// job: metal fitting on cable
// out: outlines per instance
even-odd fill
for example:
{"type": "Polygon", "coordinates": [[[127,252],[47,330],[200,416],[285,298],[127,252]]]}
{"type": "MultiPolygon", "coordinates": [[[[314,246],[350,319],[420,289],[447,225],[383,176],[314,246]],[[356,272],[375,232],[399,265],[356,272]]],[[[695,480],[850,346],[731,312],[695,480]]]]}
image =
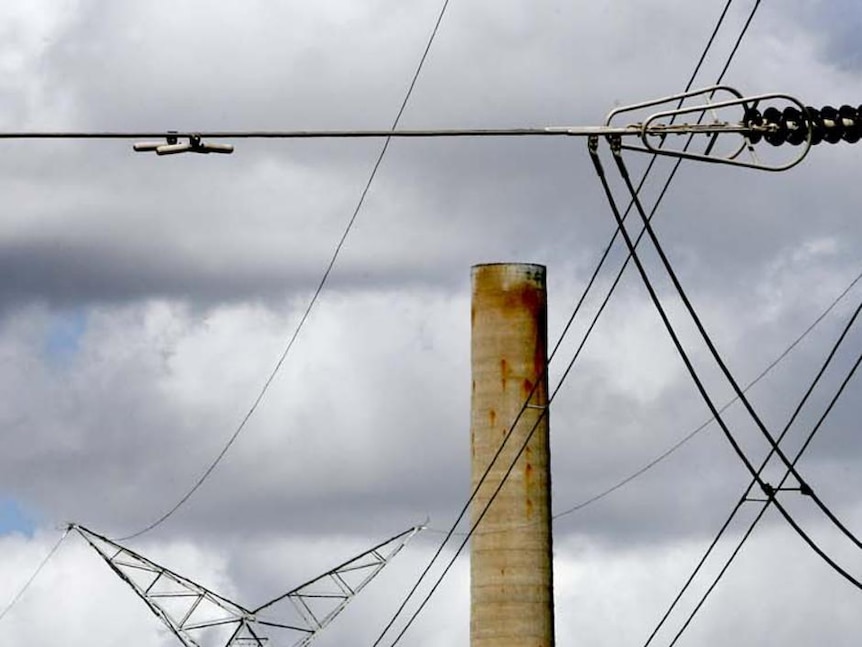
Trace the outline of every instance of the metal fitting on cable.
{"type": "Polygon", "coordinates": [[[207,143],[202,140],[200,135],[188,134],[188,142],[179,142],[179,135],[174,131],[168,131],[165,142],[141,142],[133,144],[133,149],[138,152],[154,152],[158,155],[168,155],[189,152],[204,154],[214,153],[229,154],[233,153],[234,148],[231,144],[207,143]]]}

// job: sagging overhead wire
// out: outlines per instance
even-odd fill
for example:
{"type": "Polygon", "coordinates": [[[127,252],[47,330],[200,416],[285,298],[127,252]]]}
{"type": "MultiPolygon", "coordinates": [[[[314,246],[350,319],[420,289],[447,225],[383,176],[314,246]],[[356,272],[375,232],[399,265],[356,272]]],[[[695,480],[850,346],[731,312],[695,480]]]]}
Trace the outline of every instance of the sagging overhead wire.
{"type": "MultiPolygon", "coordinates": [[[[769,444],[772,452],[780,459],[798,482],[800,488],[804,489],[817,506],[858,548],[862,549],[862,542],[843,525],[820,498],[803,479],[769,431],[722,357],[687,295],[654,230],[637,196],[619,147],[612,140],[611,147],[615,162],[627,188],[632,196],[646,232],[681,300],[715,362],[748,414],[769,444]]],[[[759,484],[768,493],[772,486],[765,482],[759,484]]],[[[648,281],[646,274],[642,273],[643,280],[648,281]]],[[[637,252],[632,247],[633,255],[637,252]]]]}
{"type": "MultiPolygon", "coordinates": [[[[533,395],[534,386],[516,417],[510,426],[493,458],[473,489],[470,496],[428,563],[379,635],[373,645],[377,647],[404,611],[407,605],[440,557],[467,512],[469,507],[512,434],[533,395]]],[[[549,357],[549,361],[553,359],[594,284],[620,232],[618,227],[611,237],[582,295],[549,357]]],[[[397,644],[418,616],[447,574],[482,517],[467,532],[467,537],[461,544],[430,591],[391,644],[397,644]]],[[[685,90],[691,89],[725,20],[733,0],[727,0],[687,83],[685,90]]],[[[760,4],[757,0],[719,76],[718,83],[722,80],[760,4]]],[[[653,168],[658,156],[654,154],[639,183],[638,190],[643,187],[653,168]]],[[[667,180],[657,202],[656,208],[668,189],[681,160],[678,159],[674,168],[667,180]]],[[[580,353],[580,348],[570,363],[557,388],[559,389],[580,353]]],[[[627,259],[605,299],[606,303],[625,269],[627,259]]],[[[536,427],[534,427],[509,469],[511,470],[536,427]]],[[[604,308],[603,304],[588,330],[592,330],[604,308]]],[[[486,508],[493,504],[496,493],[490,498],[486,508]]],[[[633,201],[625,212],[627,216],[633,205],[633,201]]],[[[497,491],[506,482],[503,478],[497,491]]],[[[586,336],[581,344],[581,349],[586,341],[586,336]]],[[[548,407],[553,398],[549,398],[548,407]]]]}
{"type": "MultiPolygon", "coordinates": [[[[722,568],[702,596],[700,600],[690,613],[687,619],[678,632],[671,644],[675,644],[679,638],[694,618],[738,554],[763,516],[772,500],[768,499],[762,503],[761,509],[744,534],[722,568]]],[[[827,407],[809,434],[807,439],[794,458],[794,462],[799,460],[818,431],[840,397],[862,361],[862,354],[860,354],[843,381],[827,407]]],[[[780,482],[777,489],[781,489],[791,472],[787,469],[784,476],[780,482]]],[[[754,485],[752,481],[739,503],[752,499],[745,499],[754,485]]],[[[718,541],[726,528],[725,525],[718,535],[714,543],[718,541]]],[[[739,506],[731,513],[729,520],[733,518],[739,506]]],[[[831,361],[831,355],[824,367],[831,361]]],[[[854,317],[859,314],[858,308],[854,317]]]]}
{"type": "MultiPolygon", "coordinates": [[[[580,510],[608,496],[639,477],[673,454],[714,422],[714,418],[710,417],[702,423],[636,471],[625,477],[606,489],[578,503],[555,514],[553,518],[557,519],[580,510]]],[[[798,336],[771,362],[758,374],[743,387],[743,392],[747,392],[763,379],[793,351],[839,303],[862,278],[861,272],[851,282],[818,316],[802,333],[798,336]]],[[[735,396],[718,409],[722,413],[739,400],[735,396]]]]}
{"type": "MultiPolygon", "coordinates": [[[[837,572],[855,586],[862,588],[862,584],[826,554],[795,521],[776,497],[774,488],[764,481],[727,426],[702,382],[678,336],[633,245],[633,241],[624,226],[598,155],[598,139],[590,139],[590,155],[596,169],[615,219],[621,229],[621,232],[646,289],[662,322],[699,393],[730,444],[757,484],[786,521],[807,544],[816,553],[837,572]]],[[[612,148],[615,158],[619,155],[619,149],[612,140],[612,148]]],[[[646,223],[646,215],[638,203],[637,209],[646,223]]]]}
{"type": "MultiPolygon", "coordinates": [[[[608,496],[644,474],[674,453],[713,423],[714,419],[711,416],[672,445],[643,466],[604,490],[578,503],[555,514],[554,519],[560,518],[580,510],[608,496]]],[[[862,278],[861,272],[851,282],[820,314],[817,318],[759,373],[743,387],[743,391],[747,392],[762,380],[796,348],[838,304],[862,278]]],[[[733,397],[718,409],[721,414],[738,401],[738,397],[733,397]]]]}
{"type": "Polygon", "coordinates": [[[68,535],[70,528],[66,528],[59,538],[53,545],[49,551],[37,566],[35,570],[11,599],[9,603],[0,612],[0,622],[5,617],[24,595],[51,559],[57,552],[61,545],[68,535]]]}
{"type": "MultiPolygon", "coordinates": [[[[668,456],[712,422],[712,417],[677,444],[633,474],[607,490],[556,516],[573,512],[609,494],[642,474],[668,456]]],[[[572,325],[621,231],[616,227],[602,255],[560,337],[550,356],[551,360],[559,348],[567,332],[572,325]]],[[[725,5],[684,89],[683,94],[690,92],[734,0],[728,0],[725,5]]],[[[582,341],[576,351],[576,357],[580,352],[598,321],[627,268],[632,256],[627,253],[613,281],[585,333],[582,341]]],[[[759,8],[761,0],[756,0],[715,82],[716,86],[721,84],[759,8]]],[[[677,158],[658,195],[649,215],[650,221],[655,215],[678,171],[683,158],[677,158]]],[[[801,341],[834,306],[836,301],[771,365],[745,389],[750,388],[801,341]]],[[[654,154],[650,159],[638,182],[634,195],[639,195],[654,168],[659,156],[654,154]]],[[[631,199],[622,216],[624,223],[635,204],[635,201],[631,199]]],[[[636,249],[646,232],[641,229],[635,241],[636,249]]],[[[687,151],[695,138],[690,135],[682,150],[687,151]]],[[[862,276],[861,273],[838,299],[842,298],[862,276]]],[[[681,108],[685,99],[680,97],[676,108],[681,108]]],[[[734,399],[719,410],[723,411],[733,403],[734,399]]],[[[676,119],[675,114],[671,119],[671,124],[676,119]]]]}
{"type": "MultiPolygon", "coordinates": [[[[647,640],[644,647],[648,647],[667,620],[697,576],[735,517],[746,502],[752,501],[749,496],[757,481],[752,479],[692,572],[647,640]]],[[[779,443],[783,440],[834,358],[862,309],[861,302],[846,324],[784,428],[778,439],[779,443]]],[[[674,643],[688,626],[725,573],[765,513],[771,501],[768,497],[747,529],[711,584],[705,591],[674,639],[674,643]]],[[[794,465],[799,460],[831,411],[858,367],[860,359],[850,370],[816,423],[812,427],[806,439],[793,458],[794,465]]],[[[759,465],[758,473],[761,474],[774,454],[771,450],[759,465]]],[[[787,469],[776,490],[780,491],[790,474],[791,470],[787,469]]]]}
{"type": "MultiPolygon", "coordinates": [[[[141,529],[117,540],[128,541],[137,538],[159,526],[176,513],[195,493],[209,477],[237,439],[259,406],[290,353],[328,281],[333,269],[360,212],[388,149],[392,136],[387,136],[378,154],[355,207],[337,243],[318,284],[301,317],[293,331],[285,347],[248,411],[219,453],[189,490],[174,505],[158,518],[141,529]]],[[[439,11],[434,25],[401,104],[392,123],[392,130],[396,129],[405,111],[449,5],[449,0],[444,0],[439,11]]]]}
{"type": "MultiPolygon", "coordinates": [[[[598,502],[629,484],[668,458],[690,441],[705,430],[715,421],[710,416],[700,424],[638,469],[617,481],[612,485],[589,497],[554,514],[552,518],[556,520],[572,514],[598,502]]],[[[827,306],[787,347],[742,388],[745,393],[764,379],[786,358],[792,353],[795,349],[832,311],[862,279],[862,273],[859,273],[827,306]]],[[[718,409],[722,414],[739,400],[734,396],[718,409]]],[[[447,534],[445,530],[428,528],[428,532],[439,534],[447,534]]],[[[480,531],[474,534],[502,531],[480,531]]],[[[462,537],[465,533],[453,533],[462,537]]]]}
{"type": "MultiPolygon", "coordinates": [[[[186,495],[169,511],[150,525],[120,540],[132,540],[153,529],[168,519],[190,498],[209,476],[233,443],[258,405],[295,340],[318,296],[330,272],[346,236],[346,231],[314,296],[281,358],[248,413],[221,452],[186,495]]],[[[157,150],[164,147],[164,154],[175,152],[230,152],[231,147],[204,143],[199,133],[180,133],[170,132],[165,143],[158,142],[158,146],[138,146],[137,150],[157,150]],[[169,146],[180,146],[177,137],[189,138],[189,144],[175,150],[169,146]]],[[[389,136],[415,136],[494,135],[501,134],[489,131],[463,132],[441,131],[435,133],[423,132],[403,132],[333,133],[325,136],[352,136],[386,137],[386,141],[348,227],[348,231],[354,221],[389,143],[389,136]]],[[[0,138],[34,137],[39,138],[125,138],[133,135],[127,133],[100,132],[96,133],[47,133],[0,133],[0,138]]],[[[448,5],[448,0],[443,5],[406,96],[393,126],[394,131],[404,110],[448,5]]],[[[687,86],[690,88],[733,1],[728,1],[687,86]]],[[[511,129],[504,134],[529,135],[555,135],[566,134],[552,129],[521,129],[520,133],[511,129]]],[[[245,132],[228,134],[215,134],[214,136],[249,137],[281,137],[284,133],[245,132]]],[[[159,136],[159,133],[143,133],[134,136],[147,137],[159,136]]],[[[287,135],[303,136],[302,132],[287,135]]]]}

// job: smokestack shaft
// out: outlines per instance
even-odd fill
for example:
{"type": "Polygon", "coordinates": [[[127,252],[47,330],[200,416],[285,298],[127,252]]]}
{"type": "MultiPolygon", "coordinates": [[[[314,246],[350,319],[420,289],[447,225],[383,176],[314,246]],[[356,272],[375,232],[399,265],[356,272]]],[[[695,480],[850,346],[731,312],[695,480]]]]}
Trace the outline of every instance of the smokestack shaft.
{"type": "Polygon", "coordinates": [[[471,415],[472,483],[475,488],[529,396],[529,406],[521,415],[512,434],[472,504],[473,521],[482,512],[530,433],[531,438],[471,539],[471,647],[550,647],[554,645],[549,433],[547,410],[547,298],[544,266],[526,264],[493,264],[474,266],[472,274],[472,408],[471,415]]]}

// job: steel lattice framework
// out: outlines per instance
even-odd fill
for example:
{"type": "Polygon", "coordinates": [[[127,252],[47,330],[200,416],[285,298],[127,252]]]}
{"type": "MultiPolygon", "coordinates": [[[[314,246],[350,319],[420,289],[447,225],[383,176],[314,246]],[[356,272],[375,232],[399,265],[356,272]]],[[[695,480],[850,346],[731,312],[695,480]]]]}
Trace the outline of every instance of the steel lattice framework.
{"type": "Polygon", "coordinates": [[[401,550],[423,526],[413,527],[383,542],[309,581],[253,609],[249,609],[105,537],[74,523],[70,528],[78,532],[120,578],[128,584],[185,647],[301,647],[309,644],[347,605],[401,550]]]}

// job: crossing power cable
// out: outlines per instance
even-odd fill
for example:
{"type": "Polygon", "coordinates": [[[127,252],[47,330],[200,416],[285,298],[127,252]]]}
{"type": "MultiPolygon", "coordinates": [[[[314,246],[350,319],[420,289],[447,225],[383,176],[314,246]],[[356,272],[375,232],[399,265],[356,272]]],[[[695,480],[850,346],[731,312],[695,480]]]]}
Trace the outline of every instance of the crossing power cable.
{"type": "MultiPolygon", "coordinates": [[[[767,499],[756,516],[740,539],[737,545],[699,601],[692,610],[672,641],[671,645],[674,645],[693,620],[721,579],[727,571],[769,506],[771,501],[767,499]]],[[[804,452],[813,437],[820,428],[823,422],[829,414],[862,361],[862,354],[860,354],[817,423],[812,429],[805,443],[796,455],[794,460],[798,460],[804,452]]],[[[785,474],[778,487],[779,490],[791,473],[786,469],[785,474]]],[[[748,489],[748,493],[753,486],[753,482],[748,489]]],[[[740,501],[746,501],[744,497],[740,501]]]]}
{"type": "MultiPolygon", "coordinates": [[[[557,519],[578,511],[608,496],[636,479],[666,459],[707,428],[715,421],[710,417],[640,468],[602,491],[578,503],[555,514],[553,518],[557,519]]],[[[744,386],[743,391],[747,392],[762,380],[794,350],[838,304],[862,278],[861,272],[851,282],[818,316],[814,321],[756,376],[744,386]]],[[[720,408],[718,412],[722,413],[739,400],[734,396],[720,408]]]]}
{"type": "MultiPolygon", "coordinates": [[[[671,454],[710,423],[710,419],[664,453],[642,468],[616,485],[590,499],[559,515],[570,513],[606,496],[642,474],[671,454]]],[[[601,257],[586,287],[565,327],[564,332],[551,355],[551,359],[562,342],[563,337],[571,326],[619,234],[618,227],[614,232],[601,257]]],[[[628,266],[632,256],[627,254],[603,300],[593,317],[576,352],[576,356],[580,353],[628,266]]],[[[693,71],[685,87],[684,93],[691,89],[733,2],[729,0],[725,5],[693,71]]],[[[760,5],[761,0],[756,0],[729,54],[715,83],[717,86],[721,83],[747,32],[760,5]]],[[[652,219],[668,191],[682,160],[678,158],[665,181],[648,217],[652,219]]],[[[654,153],[639,181],[635,194],[639,195],[659,156],[654,153]]],[[[624,223],[635,203],[631,199],[622,217],[624,223]]],[[[636,249],[646,232],[642,229],[635,240],[636,249]]],[[[693,140],[691,135],[682,150],[687,151],[693,140]]],[[[735,401],[734,399],[720,410],[723,411],[735,401]]],[[[759,381],[759,377],[746,388],[759,381]]],[[[682,98],[677,106],[682,107],[682,98]]],[[[771,370],[772,364],[765,371],[771,370]]]]}
{"type": "MultiPolygon", "coordinates": [[[[706,429],[715,421],[710,417],[637,470],[624,477],[605,489],[553,515],[554,520],[572,514],[600,501],[638,478],[669,457],[706,429]]],[[[795,339],[759,373],[744,386],[743,390],[747,392],[762,380],[775,368],[813,331],[862,279],[862,273],[859,273],[795,339]]],[[[721,414],[739,400],[734,396],[718,409],[721,414]]],[[[433,528],[426,528],[427,532],[445,535],[447,531],[433,528]]],[[[486,532],[503,532],[501,531],[479,531],[475,534],[486,532]]],[[[452,533],[461,536],[466,533],[452,533]]]]}
{"type": "MultiPolygon", "coordinates": [[[[741,403],[774,452],[790,471],[801,487],[806,487],[810,492],[809,496],[820,509],[842,533],[850,539],[858,548],[862,549],[862,543],[832,512],[815,491],[810,489],[763,422],[724,360],[685,291],[636,194],[620,150],[612,144],[613,158],[634,201],[646,232],[680,298],[714,360],[741,403]]],[[[648,281],[647,275],[643,274],[644,281],[648,281]]]]}
{"type": "MultiPolygon", "coordinates": [[[[714,84],[721,84],[761,4],[761,0],[756,0],[714,84]]],[[[690,79],[686,85],[684,93],[690,90],[705,59],[733,2],[729,0],[725,5],[723,10],[690,79]]],[[[564,334],[572,324],[585,298],[619,234],[618,227],[614,232],[586,288],[564,330],[564,334]]],[[[586,332],[585,337],[589,336],[628,266],[632,255],[627,254],[617,274],[586,332]]],[[[649,219],[653,218],[667,193],[682,162],[682,158],[677,158],[662,187],[650,212],[649,219]]],[[[653,154],[637,185],[635,196],[639,195],[659,156],[653,154]]],[[[635,200],[630,200],[628,206],[621,217],[624,223],[635,204],[635,200]]],[[[636,237],[635,248],[636,250],[645,233],[643,228],[636,237]]],[[[694,139],[691,134],[683,148],[683,152],[688,150],[694,139]]],[[[682,106],[684,99],[679,99],[678,108],[682,106]]],[[[562,337],[553,351],[555,352],[562,341],[562,337]]]]}
{"type": "Polygon", "coordinates": [[[0,622],[4,618],[19,601],[30,587],[51,559],[57,552],[63,542],[69,534],[69,528],[66,528],[59,538],[38,565],[34,571],[0,613],[0,622]]]}
{"type": "MultiPolygon", "coordinates": [[[[609,241],[606,245],[593,272],[590,277],[549,357],[549,362],[553,359],[580,311],[585,300],[592,289],[619,235],[619,230],[615,229],[609,241]]],[[[734,0],[727,0],[712,32],[686,84],[683,92],[690,91],[722,26],[734,0]]],[[[585,343],[601,315],[613,291],[620,280],[628,262],[627,257],[608,291],[608,292],[584,335],[581,345],[585,343]]],[[[650,176],[659,156],[653,154],[639,181],[637,189],[639,193],[650,176]]],[[[629,214],[634,204],[632,200],[624,213],[624,220],[629,214]]],[[[682,106],[684,100],[680,99],[678,108],[682,106]]],[[[668,187],[668,181],[659,201],[668,187]]],[[[676,114],[671,119],[671,123],[675,122],[676,114]]]]}
{"type": "MultiPolygon", "coordinates": [[[[736,557],[767,509],[771,501],[767,499],[754,519],[712,582],[693,609],[675,637],[671,645],[675,644],[681,635],[690,624],[731,564],[736,557]]],[[[747,494],[752,486],[750,486],[743,498],[739,501],[726,522],[684,586],[681,592],[646,644],[648,644],[684,592],[691,583],[734,516],[746,499],[747,494]]],[[[862,361],[862,354],[860,354],[821,418],[812,430],[806,442],[796,455],[796,460],[800,457],[842,393],[844,389],[862,361]]],[[[779,486],[779,489],[789,474],[787,470],[779,486]]]]}
{"type": "MultiPolygon", "coordinates": [[[[632,240],[626,229],[622,228],[622,233],[646,289],[675,347],[699,393],[727,439],[742,462],[760,487],[770,498],[773,504],[785,520],[821,559],[855,586],[862,588],[862,584],[827,555],[798,524],[774,495],[774,490],[770,496],[771,487],[763,480],[723,420],[691,361],[668,317],[638,255],[634,249],[632,240]]],[[[590,143],[590,154],[600,178],[615,220],[621,225],[621,215],[611,192],[598,155],[596,138],[591,138],[590,143]]],[[[646,214],[639,208],[641,214],[644,219],[646,214]]],[[[619,153],[618,147],[615,147],[615,156],[619,153]]]]}
{"type": "MultiPolygon", "coordinates": [[[[288,356],[319,298],[327,282],[344,245],[363,206],[392,139],[391,135],[386,137],[350,218],[337,243],[321,278],[300,319],[273,369],[267,378],[250,408],[219,453],[189,490],[179,499],[175,505],[157,519],[141,529],[116,541],[129,541],[151,531],[163,523],[181,508],[205,482],[225,456],[246,426],[249,420],[256,411],[288,356]]],[[[392,124],[392,130],[396,129],[404,113],[430,51],[448,7],[450,0],[444,0],[401,105],[392,124]]]]}
{"type": "MultiPolygon", "coordinates": [[[[372,646],[377,647],[402,613],[440,556],[452,537],[456,534],[455,530],[468,511],[469,507],[503,450],[524,412],[536,387],[535,385],[508,430],[495,454],[451,527],[415,583],[401,603],[372,646]]],[[[613,234],[601,257],[599,262],[550,356],[549,362],[555,355],[594,283],[618,235],[618,228],[613,234]]],[[[431,597],[450,569],[484,514],[484,510],[478,520],[472,527],[437,581],[391,645],[397,644],[431,597]]],[[[686,92],[691,88],[709,52],[733,2],[728,0],[723,9],[689,80],[686,86],[686,92]]],[[[729,66],[730,60],[733,56],[761,0],[757,0],[755,7],[724,68],[722,76],[729,66]]],[[[658,156],[654,155],[641,180],[639,190],[644,184],[655,163],[658,156]]],[[[571,368],[586,340],[584,338],[579,349],[569,365],[557,388],[561,386],[571,368]]],[[[497,489],[492,495],[485,509],[490,506],[505,481],[505,475],[497,489]]],[[[514,461],[517,461],[536,427],[534,426],[514,461]]],[[[666,183],[662,195],[666,192],[672,179],[672,175],[666,183]]],[[[592,322],[589,331],[595,326],[598,316],[592,322]]],[[[510,473],[515,463],[513,462],[506,474],[510,473]]],[[[614,285],[620,280],[618,275],[614,285]]],[[[631,203],[626,213],[632,208],[631,203]]],[[[553,396],[548,401],[549,407],[553,396]]],[[[544,413],[539,418],[540,422],[544,413]]]]}
{"type": "MultiPolygon", "coordinates": [[[[133,534],[119,539],[124,542],[138,537],[154,529],[175,513],[199,488],[223,458],[259,404],[290,350],[316,301],[333,267],[341,248],[362,204],[392,136],[431,136],[516,135],[554,135],[565,134],[555,129],[509,129],[502,131],[447,131],[443,130],[422,132],[394,131],[395,125],[392,131],[384,131],[316,133],[239,132],[220,135],[227,137],[254,137],[258,138],[315,136],[336,137],[385,137],[385,142],[358,205],[314,295],[281,357],[245,417],[220,453],[195,484],[177,504],[161,517],[148,526],[133,534]]],[[[29,133],[0,133],[0,138],[94,138],[98,139],[159,136],[163,133],[143,133],[139,134],[106,132],[33,132],[29,133]]],[[[396,125],[400,118],[446,10],[448,0],[443,6],[410,87],[396,119],[396,125]]],[[[733,0],[729,0],[722,14],[722,19],[733,0]]],[[[698,66],[704,61],[705,51],[698,66]]],[[[715,34],[709,39],[711,44],[715,34]]],[[[184,134],[180,136],[200,136],[184,134]]]]}
{"type": "MultiPolygon", "coordinates": [[[[699,573],[735,517],[746,501],[752,501],[748,498],[757,481],[752,479],[699,561],[643,646],[648,647],[667,620],[699,573]]],[[[861,302],[844,327],[783,430],[778,440],[782,441],[829,366],[856,320],[862,308],[861,302]]],[[[679,637],[703,605],[743,546],[766,511],[770,501],[767,499],[727,560],[690,614],[674,641],[679,637]]],[[[794,457],[794,463],[799,460],[831,411],[858,366],[859,360],[850,370],[829,404],[810,431],[807,438],[794,457]]],[[[762,473],[774,453],[770,450],[758,469],[758,473],[762,473]]],[[[776,489],[780,490],[790,472],[785,469],[785,475],[776,489]]]]}
{"type": "MultiPolygon", "coordinates": [[[[640,275],[652,301],[677,351],[692,379],[699,393],[727,439],[746,468],[763,491],[769,496],[771,501],[787,522],[818,556],[837,572],[855,586],[862,588],[862,584],[827,555],[796,522],[774,495],[774,490],[761,477],[754,468],[748,456],[744,453],[722,418],[693,365],[665,311],[639,257],[633,247],[633,243],[627,231],[624,227],[622,233],[640,275]]],[[[596,139],[591,139],[590,144],[590,153],[600,178],[613,214],[617,222],[621,224],[621,216],[612,194],[598,156],[596,139]]]]}

